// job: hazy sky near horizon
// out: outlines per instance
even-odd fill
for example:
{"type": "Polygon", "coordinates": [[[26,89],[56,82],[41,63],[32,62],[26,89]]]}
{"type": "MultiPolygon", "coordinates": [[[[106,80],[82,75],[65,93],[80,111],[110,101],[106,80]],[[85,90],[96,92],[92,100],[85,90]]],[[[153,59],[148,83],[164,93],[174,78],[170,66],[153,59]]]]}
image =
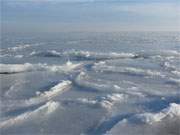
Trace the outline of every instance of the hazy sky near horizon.
{"type": "Polygon", "coordinates": [[[175,31],[180,30],[180,0],[2,0],[2,25],[4,31],[31,32],[50,32],[73,31],[135,31],[140,30],[144,31],[148,30],[155,31],[175,31]]]}

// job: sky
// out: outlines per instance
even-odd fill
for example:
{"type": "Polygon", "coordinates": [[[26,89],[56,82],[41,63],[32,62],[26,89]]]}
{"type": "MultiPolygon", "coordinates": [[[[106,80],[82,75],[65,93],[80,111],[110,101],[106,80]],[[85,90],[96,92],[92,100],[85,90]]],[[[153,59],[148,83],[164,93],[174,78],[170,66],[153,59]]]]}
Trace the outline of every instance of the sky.
{"type": "Polygon", "coordinates": [[[83,31],[90,31],[94,32],[103,31],[180,31],[180,0],[1,0],[1,12],[2,30],[11,32],[46,32],[83,31]]]}

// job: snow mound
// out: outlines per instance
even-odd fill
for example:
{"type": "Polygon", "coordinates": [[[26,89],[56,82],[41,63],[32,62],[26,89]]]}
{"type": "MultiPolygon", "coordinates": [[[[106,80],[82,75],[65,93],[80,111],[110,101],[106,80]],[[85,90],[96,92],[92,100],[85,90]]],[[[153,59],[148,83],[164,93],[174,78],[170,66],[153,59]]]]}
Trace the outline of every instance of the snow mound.
{"type": "Polygon", "coordinates": [[[108,110],[110,110],[113,106],[114,104],[120,102],[124,102],[125,100],[126,98],[127,100],[127,95],[123,94],[113,93],[114,94],[109,94],[105,96],[99,98],[93,99],[81,98],[77,99],[77,102],[80,103],[92,106],[98,107],[102,107],[108,110]]]}
{"type": "Polygon", "coordinates": [[[15,125],[20,124],[24,124],[22,123],[34,119],[38,119],[40,117],[46,117],[48,115],[52,113],[56,110],[57,110],[60,104],[58,102],[50,101],[48,102],[44,105],[40,106],[40,107],[33,111],[26,112],[17,116],[1,122],[0,124],[0,128],[5,128],[15,125]]]}
{"type": "Polygon", "coordinates": [[[66,64],[62,65],[54,65],[40,64],[42,63],[36,64],[32,64],[28,63],[22,64],[0,64],[0,74],[9,74],[18,73],[25,72],[38,71],[42,71],[59,72],[69,72],[81,66],[82,64],[80,63],[74,64],[68,61],[66,64]]]}
{"type": "Polygon", "coordinates": [[[169,107],[164,109],[161,111],[157,113],[145,113],[136,115],[135,117],[141,121],[145,123],[151,124],[157,122],[159,122],[168,117],[172,118],[177,117],[179,117],[180,119],[180,104],[172,103],[171,103],[169,107]]]}

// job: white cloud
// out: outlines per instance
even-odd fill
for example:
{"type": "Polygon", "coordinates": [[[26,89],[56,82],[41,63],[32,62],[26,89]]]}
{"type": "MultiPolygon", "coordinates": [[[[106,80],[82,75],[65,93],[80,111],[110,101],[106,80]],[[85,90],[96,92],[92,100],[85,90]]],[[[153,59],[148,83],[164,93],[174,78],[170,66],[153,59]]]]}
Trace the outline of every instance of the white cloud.
{"type": "Polygon", "coordinates": [[[143,4],[135,4],[121,5],[117,5],[113,7],[113,10],[119,12],[125,12],[138,14],[145,15],[157,15],[164,16],[171,15],[180,16],[180,4],[174,3],[155,3],[145,4],[141,3],[143,4]]]}
{"type": "Polygon", "coordinates": [[[22,3],[27,2],[37,2],[35,3],[42,2],[93,2],[98,0],[4,0],[4,2],[24,2],[22,3]]]}

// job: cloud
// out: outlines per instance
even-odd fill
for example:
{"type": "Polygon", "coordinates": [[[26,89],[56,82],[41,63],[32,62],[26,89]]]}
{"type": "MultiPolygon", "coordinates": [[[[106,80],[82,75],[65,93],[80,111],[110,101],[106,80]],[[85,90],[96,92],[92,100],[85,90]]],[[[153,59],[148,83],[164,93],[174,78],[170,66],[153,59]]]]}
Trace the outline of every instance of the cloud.
{"type": "Polygon", "coordinates": [[[130,30],[138,29],[168,30],[176,30],[179,28],[180,18],[180,3],[176,2],[164,2],[169,0],[164,0],[161,2],[156,2],[162,0],[157,0],[154,2],[156,0],[152,0],[148,3],[143,3],[148,1],[146,0],[124,0],[126,3],[122,2],[123,0],[75,0],[2,0],[8,2],[17,2],[17,4],[12,3],[3,5],[3,20],[4,24],[6,24],[8,28],[20,30],[26,29],[27,30],[37,30],[41,31],[45,29],[48,31],[75,30],[75,31],[82,30],[103,30],[105,29],[109,31],[112,30],[130,30]],[[128,4],[127,1],[134,1],[134,3],[130,2],[128,4]],[[61,3],[55,3],[59,1],[61,3]],[[139,1],[144,1],[140,3],[139,1]],[[80,2],[85,2],[83,4],[80,2]],[[65,2],[65,4],[62,3],[65,2]]]}
{"type": "Polygon", "coordinates": [[[139,2],[137,3],[142,2],[140,3],[145,2],[151,2],[149,3],[154,2],[172,2],[170,3],[174,2],[178,2],[180,0],[150,0],[152,1],[148,0],[2,0],[5,2],[24,2],[22,3],[28,2],[32,2],[37,3],[42,2],[40,3],[45,2],[56,2],[61,3],[61,2],[65,3],[69,3],[82,2],[111,2],[109,3],[114,2],[122,2],[126,3],[126,2],[130,3],[134,3],[139,2]]]}
{"type": "Polygon", "coordinates": [[[37,3],[41,2],[39,3],[48,2],[64,2],[68,3],[69,2],[74,2],[72,3],[77,2],[94,2],[99,0],[4,0],[4,2],[20,2],[18,3],[24,2],[22,3],[31,2],[37,3]]]}
{"type": "Polygon", "coordinates": [[[163,17],[164,16],[179,16],[180,18],[180,2],[179,4],[175,3],[156,3],[146,4],[142,3],[140,4],[136,4],[120,5],[115,5],[113,8],[114,11],[119,12],[124,12],[133,13],[141,15],[154,15],[163,17]]]}

